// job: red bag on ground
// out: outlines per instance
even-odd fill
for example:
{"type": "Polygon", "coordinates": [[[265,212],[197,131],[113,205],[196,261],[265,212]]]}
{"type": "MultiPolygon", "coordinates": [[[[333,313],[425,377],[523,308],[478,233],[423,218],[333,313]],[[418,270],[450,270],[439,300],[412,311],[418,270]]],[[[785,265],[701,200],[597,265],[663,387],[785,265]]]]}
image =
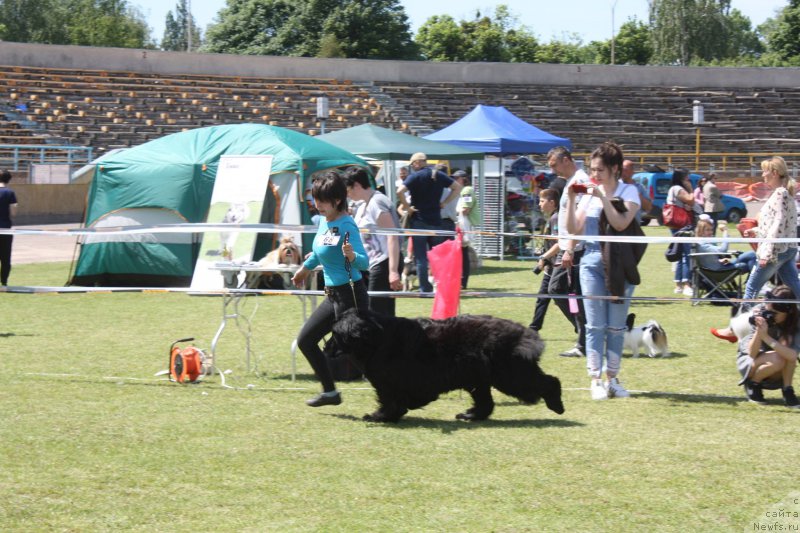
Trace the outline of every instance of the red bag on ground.
{"type": "Polygon", "coordinates": [[[431,317],[433,319],[444,319],[457,315],[460,298],[462,267],[462,232],[458,229],[455,240],[448,240],[432,248],[428,253],[430,272],[437,282],[436,291],[431,317]]]}

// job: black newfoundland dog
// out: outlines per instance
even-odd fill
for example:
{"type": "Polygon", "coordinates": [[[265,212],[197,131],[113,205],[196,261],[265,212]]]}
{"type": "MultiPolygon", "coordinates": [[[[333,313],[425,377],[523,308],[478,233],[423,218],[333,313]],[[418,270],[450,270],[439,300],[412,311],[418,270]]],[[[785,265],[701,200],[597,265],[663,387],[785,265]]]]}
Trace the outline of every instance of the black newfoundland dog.
{"type": "Polygon", "coordinates": [[[473,397],[474,406],[455,417],[464,420],[484,420],[490,416],[494,408],[491,387],[527,403],[534,404],[543,398],[548,408],[561,415],[563,411],[560,380],[541,371],[538,363],[544,344],[536,332],[511,321],[489,316],[462,315],[444,320],[395,318],[370,312],[347,310],[333,326],[333,335],[340,348],[351,355],[376,390],[379,407],[374,413],[364,416],[365,421],[396,422],[410,409],[420,408],[437,399],[441,393],[463,388],[473,397]]]}

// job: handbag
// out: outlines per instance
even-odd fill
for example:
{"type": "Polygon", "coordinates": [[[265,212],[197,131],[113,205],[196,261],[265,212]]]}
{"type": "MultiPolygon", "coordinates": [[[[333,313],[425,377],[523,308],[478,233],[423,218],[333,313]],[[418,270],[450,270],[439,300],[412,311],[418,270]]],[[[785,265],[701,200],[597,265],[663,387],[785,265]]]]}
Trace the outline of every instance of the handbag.
{"type": "Polygon", "coordinates": [[[674,242],[669,244],[665,252],[665,257],[667,261],[672,262],[676,262],[680,260],[682,254],[680,248],[680,243],[674,242]]]}
{"type": "Polygon", "coordinates": [[[663,207],[662,212],[664,224],[669,227],[675,229],[680,229],[693,224],[693,216],[691,212],[686,209],[674,204],[665,204],[663,207]]]}

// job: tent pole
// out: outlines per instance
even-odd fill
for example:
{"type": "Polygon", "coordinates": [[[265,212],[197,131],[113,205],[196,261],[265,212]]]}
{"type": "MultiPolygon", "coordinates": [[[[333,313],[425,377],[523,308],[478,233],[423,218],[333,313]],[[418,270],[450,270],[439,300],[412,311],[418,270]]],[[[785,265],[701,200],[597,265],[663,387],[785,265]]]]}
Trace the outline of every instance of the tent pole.
{"type": "Polygon", "coordinates": [[[383,166],[384,186],[386,194],[392,205],[397,205],[396,184],[395,186],[396,178],[396,170],[394,161],[390,160],[383,160],[383,166]]]}
{"type": "Polygon", "coordinates": [[[500,249],[499,251],[500,261],[504,261],[504,235],[501,234],[505,232],[505,217],[506,195],[506,181],[503,170],[504,166],[504,160],[502,155],[499,155],[498,159],[499,165],[498,174],[499,172],[501,198],[500,221],[500,229],[501,233],[500,238],[500,249]]]}

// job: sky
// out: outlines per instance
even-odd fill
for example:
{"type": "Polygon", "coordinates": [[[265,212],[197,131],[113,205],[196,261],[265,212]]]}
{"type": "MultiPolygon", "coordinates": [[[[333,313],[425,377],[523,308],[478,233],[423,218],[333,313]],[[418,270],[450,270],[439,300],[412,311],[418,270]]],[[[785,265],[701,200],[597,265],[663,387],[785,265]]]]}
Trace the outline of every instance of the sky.
{"type": "MultiPolygon", "coordinates": [[[[648,13],[648,0],[642,0],[485,0],[401,0],[409,17],[414,33],[432,15],[450,14],[456,21],[464,19],[472,19],[476,10],[486,12],[498,4],[506,4],[521,23],[530,28],[540,41],[546,42],[555,39],[563,39],[574,33],[579,35],[584,43],[596,40],[610,39],[612,32],[612,10],[615,30],[628,19],[634,17],[646,22],[648,13]]],[[[138,6],[150,25],[154,39],[159,42],[163,36],[165,16],[170,11],[175,12],[176,0],[128,0],[131,5],[138,6]]],[[[731,6],[749,17],[754,27],[776,14],[776,10],[788,5],[788,0],[731,0],[731,6]]],[[[190,0],[192,12],[198,26],[204,30],[206,26],[214,21],[219,10],[225,6],[225,0],[190,0]]]]}

